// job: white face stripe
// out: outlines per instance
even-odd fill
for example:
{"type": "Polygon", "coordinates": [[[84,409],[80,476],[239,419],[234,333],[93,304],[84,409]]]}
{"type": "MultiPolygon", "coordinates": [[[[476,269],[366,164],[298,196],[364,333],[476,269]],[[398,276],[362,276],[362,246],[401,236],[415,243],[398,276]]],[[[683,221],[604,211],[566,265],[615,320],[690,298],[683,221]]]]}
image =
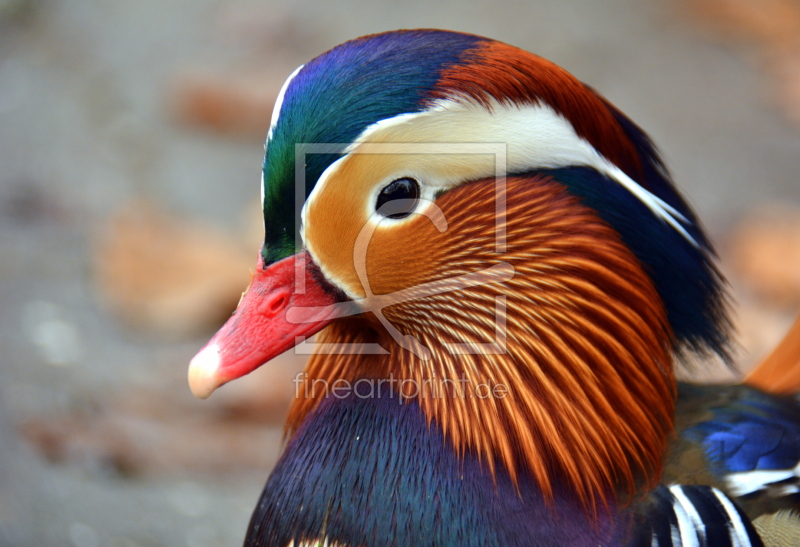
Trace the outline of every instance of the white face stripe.
{"type": "Polygon", "coordinates": [[[266,140],[268,145],[269,141],[271,140],[274,129],[277,124],[286,92],[291,82],[305,65],[303,64],[296,68],[289,76],[284,83],[279,92],[274,105],[272,114],[271,121],[266,140]]]}
{"type": "MultiPolygon", "coordinates": [[[[572,166],[589,166],[619,183],[634,195],[658,217],[679,232],[692,244],[697,245],[681,223],[687,220],[676,210],[638,184],[576,133],[572,125],[546,104],[514,106],[507,106],[494,101],[489,110],[479,104],[441,100],[426,111],[401,115],[380,121],[368,127],[345,151],[354,152],[372,143],[502,143],[507,145],[507,172],[522,172],[542,168],[556,168],[572,166]]],[[[422,181],[426,184],[432,184],[437,191],[454,187],[462,182],[492,176],[496,173],[487,161],[471,161],[463,156],[458,159],[466,164],[451,170],[441,159],[437,169],[422,181]],[[473,169],[465,174],[464,170],[471,162],[473,169]],[[457,174],[462,178],[455,180],[450,175],[457,174]]],[[[328,167],[308,199],[313,199],[319,186],[334,178],[337,162],[328,167]]]]}

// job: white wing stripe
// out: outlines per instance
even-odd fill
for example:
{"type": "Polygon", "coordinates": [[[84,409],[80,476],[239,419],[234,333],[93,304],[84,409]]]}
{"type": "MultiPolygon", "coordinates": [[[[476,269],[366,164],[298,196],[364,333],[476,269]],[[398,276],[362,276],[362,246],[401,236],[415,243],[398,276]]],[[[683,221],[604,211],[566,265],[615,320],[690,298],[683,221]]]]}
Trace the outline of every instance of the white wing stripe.
{"type": "Polygon", "coordinates": [[[781,491],[784,488],[772,486],[776,483],[790,479],[794,477],[800,478],[800,462],[794,469],[769,470],[758,470],[745,472],[733,473],[728,474],[725,478],[728,487],[733,494],[737,496],[744,496],[762,490],[772,491],[773,495],[777,494],[773,490],[781,491]]]}
{"type": "Polygon", "coordinates": [[[721,492],[715,488],[711,488],[714,494],[727,513],[731,522],[730,539],[734,547],[751,547],[750,537],[738,512],[730,500],[721,492]]]}
{"type": "Polygon", "coordinates": [[[675,499],[674,508],[680,524],[683,530],[683,523],[681,515],[685,514],[689,520],[688,526],[691,526],[691,541],[684,539],[684,533],[680,534],[684,542],[683,545],[696,545],[705,544],[706,540],[706,531],[705,526],[699,514],[691,501],[688,499],[680,485],[674,485],[669,488],[675,499]],[[679,507],[681,511],[678,511],[679,507]]]}

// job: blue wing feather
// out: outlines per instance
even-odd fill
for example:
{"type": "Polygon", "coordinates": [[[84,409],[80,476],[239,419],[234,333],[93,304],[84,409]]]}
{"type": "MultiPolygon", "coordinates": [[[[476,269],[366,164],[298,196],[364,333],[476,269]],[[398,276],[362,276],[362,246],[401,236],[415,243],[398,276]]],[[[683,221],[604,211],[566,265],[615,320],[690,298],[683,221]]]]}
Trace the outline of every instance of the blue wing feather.
{"type": "Polygon", "coordinates": [[[741,386],[727,389],[736,394],[734,399],[722,405],[710,407],[710,417],[686,429],[682,434],[687,439],[699,444],[704,452],[710,468],[720,481],[726,483],[731,492],[744,496],[768,494],[775,498],[796,498],[800,496],[800,405],[796,399],[770,395],[748,387],[741,386]]]}

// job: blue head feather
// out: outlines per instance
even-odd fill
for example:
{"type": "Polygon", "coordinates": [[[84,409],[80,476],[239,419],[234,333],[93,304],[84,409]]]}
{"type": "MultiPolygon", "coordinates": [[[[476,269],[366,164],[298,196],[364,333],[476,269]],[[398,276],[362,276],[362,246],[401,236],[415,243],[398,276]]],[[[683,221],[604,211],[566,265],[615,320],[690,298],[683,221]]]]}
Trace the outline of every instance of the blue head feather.
{"type": "MultiPolygon", "coordinates": [[[[467,34],[432,30],[394,32],[364,37],[343,44],[317,57],[302,68],[287,87],[279,118],[268,143],[263,167],[265,196],[264,203],[266,236],[263,254],[266,265],[295,252],[296,233],[295,198],[295,143],[350,143],[367,127],[378,121],[406,113],[420,112],[424,107],[424,100],[437,81],[442,70],[458,62],[460,54],[485,39],[467,34]]],[[[305,197],[310,193],[322,172],[338,158],[339,154],[310,154],[306,157],[305,197]]]]}

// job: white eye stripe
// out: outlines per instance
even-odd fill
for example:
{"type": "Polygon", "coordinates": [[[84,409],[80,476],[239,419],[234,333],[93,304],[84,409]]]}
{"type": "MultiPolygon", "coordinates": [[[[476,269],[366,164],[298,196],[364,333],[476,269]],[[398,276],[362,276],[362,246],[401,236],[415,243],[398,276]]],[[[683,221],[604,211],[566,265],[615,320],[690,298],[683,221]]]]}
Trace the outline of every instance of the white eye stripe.
{"type": "MultiPolygon", "coordinates": [[[[482,143],[507,146],[506,172],[522,172],[540,169],[580,166],[592,167],[620,184],[638,199],[658,218],[670,225],[692,244],[698,246],[684,225],[687,221],[681,213],[637,183],[577,134],[570,123],[546,104],[511,106],[493,102],[490,111],[480,105],[449,100],[439,100],[430,109],[417,113],[408,113],[379,121],[365,129],[362,133],[346,150],[346,154],[356,153],[369,143],[428,143],[433,146],[448,143],[470,145],[482,143]]],[[[421,181],[434,183],[437,191],[454,187],[462,182],[495,175],[491,162],[482,161],[462,155],[456,157],[461,164],[457,166],[441,161],[436,165],[426,159],[424,165],[408,165],[409,172],[414,172],[421,181]]],[[[322,176],[317,186],[324,182],[322,176]]]]}

